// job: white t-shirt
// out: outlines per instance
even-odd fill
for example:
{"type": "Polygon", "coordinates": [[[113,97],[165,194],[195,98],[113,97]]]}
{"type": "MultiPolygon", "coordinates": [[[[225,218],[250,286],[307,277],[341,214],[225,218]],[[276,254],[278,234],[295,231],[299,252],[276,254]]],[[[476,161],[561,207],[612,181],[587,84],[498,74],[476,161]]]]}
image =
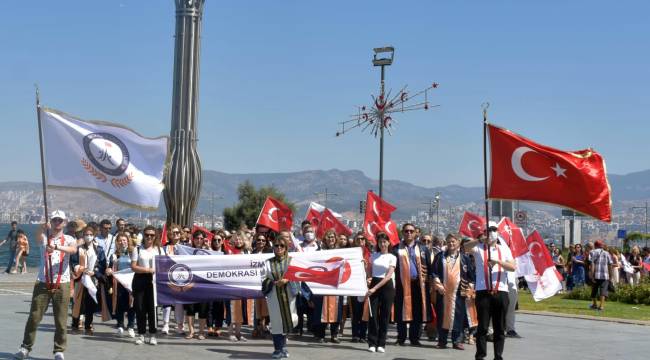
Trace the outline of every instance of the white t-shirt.
{"type": "MultiPolygon", "coordinates": [[[[485,249],[484,244],[479,243],[472,249],[475,262],[476,274],[476,291],[487,290],[484,269],[486,263],[484,259],[485,249]]],[[[500,266],[496,265],[492,267],[492,278],[491,276],[492,289],[497,289],[497,280],[499,278],[498,291],[508,292],[508,287],[509,279],[508,272],[500,266]]],[[[490,246],[489,249],[490,254],[489,257],[494,260],[499,259],[502,261],[514,261],[512,254],[509,248],[505,245],[499,243],[495,246],[490,246]]]]}
{"type": "Polygon", "coordinates": [[[164,253],[159,247],[153,246],[148,249],[139,248],[134,250],[131,254],[131,261],[137,261],[137,265],[141,267],[149,268],[154,268],[154,257],[157,255],[164,255],[164,253]]]}
{"type": "MultiPolygon", "coordinates": [[[[372,272],[372,277],[384,278],[388,270],[391,266],[396,268],[397,259],[393,254],[389,253],[383,254],[378,252],[374,252],[371,256],[372,272]]],[[[393,272],[392,278],[394,283],[395,274],[393,272]]]]}
{"type": "MultiPolygon", "coordinates": [[[[70,283],[70,274],[69,263],[70,255],[57,250],[55,250],[50,254],[46,254],[47,239],[43,233],[41,242],[40,261],[39,272],[37,278],[38,282],[47,282],[45,274],[46,267],[45,256],[51,257],[52,273],[52,278],[49,280],[56,285],[59,272],[61,255],[64,254],[62,271],[60,283],[70,283]]],[[[76,240],[71,236],[67,235],[63,235],[64,237],[63,246],[70,247],[76,247],[77,245],[76,240]]],[[[53,244],[55,243],[59,246],[61,246],[61,236],[52,239],[53,244]]],[[[48,277],[49,275],[49,268],[48,270],[48,277]]]]}
{"type": "Polygon", "coordinates": [[[301,245],[303,253],[304,252],[309,252],[318,251],[319,249],[319,247],[316,241],[317,240],[315,240],[310,243],[304,242],[301,245]]]}

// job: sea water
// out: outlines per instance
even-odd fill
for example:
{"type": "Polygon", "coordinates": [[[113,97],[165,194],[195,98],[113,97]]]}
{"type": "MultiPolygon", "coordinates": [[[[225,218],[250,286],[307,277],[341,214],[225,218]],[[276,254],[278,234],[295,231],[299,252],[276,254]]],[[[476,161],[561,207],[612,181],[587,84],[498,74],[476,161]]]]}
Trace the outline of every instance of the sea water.
{"type": "MultiPolygon", "coordinates": [[[[39,266],[40,244],[37,244],[36,237],[36,233],[41,225],[31,224],[19,224],[17,228],[23,230],[27,235],[30,246],[30,251],[27,260],[28,271],[35,272],[35,268],[39,266]]],[[[11,251],[8,240],[4,245],[0,246],[0,271],[4,271],[8,264],[11,251]]],[[[6,238],[11,228],[11,224],[0,224],[0,242],[6,238]]]]}

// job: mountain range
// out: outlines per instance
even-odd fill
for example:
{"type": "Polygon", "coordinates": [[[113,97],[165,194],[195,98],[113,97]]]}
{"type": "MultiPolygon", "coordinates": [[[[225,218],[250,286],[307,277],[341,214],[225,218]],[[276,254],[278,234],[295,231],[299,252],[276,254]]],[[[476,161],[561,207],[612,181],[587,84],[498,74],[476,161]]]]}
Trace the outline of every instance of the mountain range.
{"type": "MultiPolygon", "coordinates": [[[[237,202],[237,186],[247,180],[257,187],[272,185],[285,194],[289,200],[295,203],[300,216],[311,201],[325,203],[324,194],[327,190],[327,206],[339,212],[359,212],[359,200],[365,200],[365,193],[371,189],[376,191],[379,181],[369,178],[359,170],[314,170],[286,173],[230,174],[206,169],[203,173],[203,186],[198,209],[199,213],[210,213],[213,205],[216,214],[220,214],[224,208],[237,202]]],[[[440,193],[441,206],[446,207],[481,202],[483,198],[483,187],[466,187],[455,185],[428,188],[397,180],[384,180],[384,197],[398,208],[396,217],[405,217],[428,208],[427,202],[431,201],[436,192],[440,193]]],[[[133,213],[123,207],[113,203],[92,192],[54,189],[47,191],[53,206],[73,211],[80,214],[87,213],[133,213]]],[[[629,207],[629,203],[635,203],[650,199],[650,169],[625,175],[609,174],[609,180],[612,191],[614,207],[629,207]]],[[[0,182],[0,208],[37,207],[42,203],[41,184],[32,182],[0,182]],[[8,196],[8,191],[15,195],[8,196]]],[[[161,199],[160,212],[164,212],[164,204],[161,199]]]]}

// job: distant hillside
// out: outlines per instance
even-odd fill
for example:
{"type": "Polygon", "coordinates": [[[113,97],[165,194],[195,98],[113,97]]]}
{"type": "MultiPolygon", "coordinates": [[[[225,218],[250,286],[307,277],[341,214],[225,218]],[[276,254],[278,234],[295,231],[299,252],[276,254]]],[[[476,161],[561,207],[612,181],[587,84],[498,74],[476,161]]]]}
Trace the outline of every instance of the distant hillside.
{"type": "MultiPolygon", "coordinates": [[[[339,212],[358,212],[359,200],[364,200],[366,192],[370,189],[377,190],[377,180],[371,179],[358,170],[333,170],[315,170],[286,173],[254,174],[230,174],[209,170],[204,171],[202,192],[199,205],[199,212],[207,213],[211,211],[211,194],[214,193],[216,200],[214,204],[216,214],[221,213],[224,207],[230,206],[237,201],[237,186],[248,179],[256,186],[274,186],[286,194],[289,199],[298,205],[299,217],[311,200],[323,203],[323,195],[315,195],[328,190],[328,206],[339,212]]],[[[432,199],[436,192],[441,192],[441,202],[444,207],[483,201],[483,187],[464,187],[455,185],[427,188],[396,180],[385,180],[384,185],[385,198],[398,207],[397,217],[405,217],[428,207],[424,203],[432,199]]],[[[80,191],[58,190],[50,190],[48,194],[53,206],[69,209],[79,213],[133,213],[133,211],[115,204],[94,193],[80,191]]],[[[629,203],[650,199],[650,169],[625,175],[609,175],[615,206],[629,206],[629,203]]],[[[41,188],[40,183],[22,182],[0,182],[0,210],[11,210],[19,208],[36,208],[42,205],[41,188]]],[[[160,213],[165,210],[161,200],[160,213]]]]}

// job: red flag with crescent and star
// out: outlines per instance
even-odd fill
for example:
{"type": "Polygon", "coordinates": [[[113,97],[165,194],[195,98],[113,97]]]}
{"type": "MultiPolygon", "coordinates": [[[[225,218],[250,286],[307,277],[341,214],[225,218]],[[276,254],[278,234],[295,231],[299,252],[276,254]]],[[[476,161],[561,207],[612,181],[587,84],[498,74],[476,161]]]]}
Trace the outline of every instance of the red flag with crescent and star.
{"type": "Polygon", "coordinates": [[[488,124],[491,159],[491,176],[489,188],[489,198],[494,199],[538,201],[563,206],[606,222],[611,222],[611,193],[606,174],[605,162],[601,155],[592,149],[573,151],[563,151],[536,143],[511,131],[488,124]]]}
{"type": "Polygon", "coordinates": [[[525,237],[522,229],[512,222],[508,217],[502,218],[497,227],[499,235],[505,240],[507,245],[510,249],[512,253],[513,257],[517,258],[525,254],[529,251],[525,237]]]}
{"type": "Polygon", "coordinates": [[[399,244],[400,241],[396,223],[390,219],[392,212],[396,210],[396,207],[382,199],[372,191],[368,191],[367,195],[365,216],[364,219],[364,233],[367,239],[375,244],[375,234],[379,232],[384,232],[388,235],[392,245],[399,244]]]}
{"type": "Polygon", "coordinates": [[[320,218],[319,225],[316,234],[321,239],[325,232],[330,229],[334,229],[337,234],[344,234],[347,236],[352,236],[353,231],[339,220],[334,215],[327,207],[323,212],[320,218]]]}
{"type": "Polygon", "coordinates": [[[320,224],[320,220],[322,216],[322,213],[312,207],[309,207],[306,214],[305,219],[311,223],[313,228],[316,233],[320,224]]]}
{"type": "Polygon", "coordinates": [[[470,237],[475,239],[485,232],[485,217],[483,217],[467,211],[466,210],[459,226],[459,234],[470,237]]]}
{"type": "Polygon", "coordinates": [[[280,201],[271,197],[267,197],[257,221],[257,224],[265,226],[277,232],[287,230],[291,230],[293,222],[293,215],[291,209],[286,205],[280,201]]]}
{"type": "Polygon", "coordinates": [[[548,249],[544,243],[542,238],[540,234],[535,230],[527,237],[526,242],[528,246],[535,269],[538,274],[542,274],[550,267],[554,267],[554,263],[548,249]]]}
{"type": "Polygon", "coordinates": [[[205,242],[209,244],[209,242],[211,242],[214,237],[214,234],[207,229],[207,228],[194,224],[192,228],[192,233],[191,231],[192,236],[196,231],[202,231],[205,235],[205,242]]]}
{"type": "Polygon", "coordinates": [[[331,286],[338,287],[342,274],[341,272],[345,263],[345,260],[330,262],[315,262],[296,257],[292,257],[283,278],[291,281],[304,282],[313,282],[331,286]]]}

